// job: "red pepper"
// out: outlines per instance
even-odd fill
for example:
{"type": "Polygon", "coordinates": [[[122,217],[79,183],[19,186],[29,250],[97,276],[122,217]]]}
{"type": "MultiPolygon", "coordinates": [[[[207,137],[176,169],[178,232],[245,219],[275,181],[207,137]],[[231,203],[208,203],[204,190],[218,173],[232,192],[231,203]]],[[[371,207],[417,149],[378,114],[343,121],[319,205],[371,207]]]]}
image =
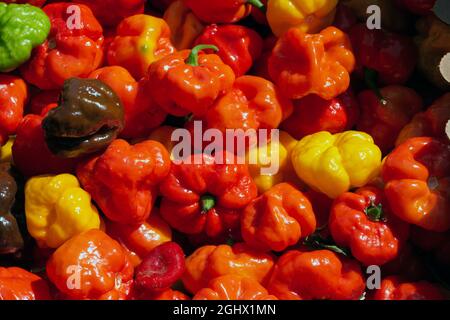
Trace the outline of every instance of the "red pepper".
{"type": "Polygon", "coordinates": [[[93,158],[81,164],[77,169],[77,175],[85,190],[88,191],[107,217],[113,221],[125,224],[136,225],[144,222],[149,216],[156,197],[157,184],[169,173],[170,165],[170,157],[168,151],[158,142],[149,140],[131,146],[124,140],[119,139],[112,142],[103,154],[93,158]]]}
{"type": "Polygon", "coordinates": [[[6,268],[0,267],[0,300],[51,300],[51,298],[47,282],[38,276],[23,269],[16,267],[6,268]]]}
{"type": "Polygon", "coordinates": [[[404,282],[398,277],[388,277],[381,282],[381,288],[377,290],[373,293],[372,300],[444,300],[444,297],[439,287],[433,284],[426,281],[414,282],[415,283],[404,282]]]}
{"type": "Polygon", "coordinates": [[[47,106],[51,104],[57,104],[60,94],[60,90],[48,90],[44,91],[41,91],[31,97],[29,107],[29,112],[33,114],[40,115],[47,106]]]}
{"type": "Polygon", "coordinates": [[[316,95],[309,95],[301,99],[294,101],[294,110],[292,115],[281,124],[281,128],[290,134],[296,139],[300,139],[308,135],[322,131],[328,131],[332,133],[337,133],[349,130],[356,124],[359,114],[359,107],[353,92],[350,90],[331,100],[326,100],[316,95]]]}
{"type": "Polygon", "coordinates": [[[396,0],[396,2],[399,6],[408,10],[413,13],[420,15],[426,15],[430,13],[434,6],[437,0],[396,0]]]}
{"type": "MultiPolygon", "coordinates": [[[[51,23],[51,28],[50,33],[46,41],[34,50],[31,59],[20,69],[26,81],[36,86],[41,89],[58,89],[62,87],[65,80],[74,77],[86,77],[99,66],[103,58],[103,29],[87,5],[78,4],[80,11],[80,26],[71,26],[68,22],[71,11],[67,9],[73,3],[65,2],[48,4],[43,8],[44,12],[49,16],[51,23]]],[[[79,20],[75,19],[75,23],[79,20]]]]}
{"type": "Polygon", "coordinates": [[[20,122],[23,117],[24,107],[27,101],[28,92],[26,83],[21,79],[15,76],[3,74],[0,74],[0,146],[4,145],[8,140],[8,136],[15,134],[20,122]]]}
{"type": "Polygon", "coordinates": [[[211,238],[226,237],[239,231],[239,220],[241,211],[251,200],[257,196],[257,188],[250,175],[247,166],[242,164],[222,164],[227,158],[233,160],[232,156],[224,152],[218,152],[214,157],[204,154],[195,154],[181,163],[172,165],[170,173],[160,184],[160,190],[163,197],[160,209],[162,217],[174,228],[184,233],[191,234],[197,234],[202,233],[211,238]],[[221,157],[223,161],[215,161],[221,157]]]}
{"type": "Polygon", "coordinates": [[[344,193],[335,200],[331,210],[329,221],[329,227],[333,238],[337,245],[350,248],[353,256],[365,265],[381,265],[395,258],[398,254],[400,249],[406,241],[409,235],[409,225],[400,220],[389,212],[383,190],[372,187],[365,187],[353,192],[344,193]]]}
{"type": "MultiPolygon", "coordinates": [[[[48,149],[41,124],[44,116],[38,115],[30,114],[24,117],[17,130],[16,137],[12,147],[12,154],[14,163],[21,173],[28,177],[45,174],[53,174],[70,173],[74,172],[76,164],[80,161],[76,159],[65,159],[57,157],[48,149]]],[[[43,110],[43,114],[47,112],[48,108],[43,110]]],[[[56,107],[56,104],[49,106],[56,107]]]]}
{"type": "Polygon", "coordinates": [[[423,250],[433,253],[437,260],[447,266],[450,266],[450,231],[444,232],[435,232],[426,230],[419,227],[414,226],[411,230],[411,239],[412,243],[423,250]]]}
{"type": "Polygon", "coordinates": [[[207,27],[197,39],[195,43],[198,44],[207,44],[214,45],[219,49],[217,55],[221,58],[223,62],[231,67],[235,73],[236,77],[240,77],[248,72],[256,59],[258,59],[262,51],[262,39],[257,32],[244,26],[236,25],[218,25],[214,24],[207,27]]]}
{"type": "MultiPolygon", "coordinates": [[[[401,274],[403,278],[407,279],[412,281],[422,279],[427,276],[427,272],[426,267],[422,260],[421,252],[416,252],[411,244],[407,243],[402,247],[396,258],[383,265],[381,271],[382,275],[397,275],[401,274]]],[[[414,227],[411,228],[410,236],[411,240],[414,236],[413,233],[414,227]]]]}
{"type": "Polygon", "coordinates": [[[144,288],[152,292],[159,292],[167,289],[180,279],[184,272],[185,268],[184,253],[180,246],[174,242],[167,242],[158,246],[148,253],[140,265],[136,268],[135,277],[135,281],[137,286],[144,288]]]}
{"type": "Polygon", "coordinates": [[[259,58],[254,63],[253,70],[252,74],[266,79],[271,80],[271,78],[269,74],[268,65],[268,61],[271,55],[272,55],[272,51],[276,44],[278,40],[274,35],[271,35],[263,39],[263,45],[262,52],[259,58]]]}
{"type": "Polygon", "coordinates": [[[362,73],[364,68],[375,70],[378,74],[380,82],[386,85],[399,84],[405,83],[411,75],[417,63],[417,50],[411,39],[403,35],[391,33],[376,29],[372,30],[368,29],[365,24],[358,24],[351,28],[349,34],[356,60],[356,72],[362,73]]]}
{"type": "Polygon", "coordinates": [[[422,109],[422,98],[413,90],[409,88],[401,86],[387,86],[376,92],[372,90],[365,90],[358,95],[358,99],[361,110],[361,115],[357,126],[358,130],[366,132],[370,134],[379,148],[385,153],[389,151],[395,146],[395,142],[401,130],[410,122],[414,115],[422,109]]]}

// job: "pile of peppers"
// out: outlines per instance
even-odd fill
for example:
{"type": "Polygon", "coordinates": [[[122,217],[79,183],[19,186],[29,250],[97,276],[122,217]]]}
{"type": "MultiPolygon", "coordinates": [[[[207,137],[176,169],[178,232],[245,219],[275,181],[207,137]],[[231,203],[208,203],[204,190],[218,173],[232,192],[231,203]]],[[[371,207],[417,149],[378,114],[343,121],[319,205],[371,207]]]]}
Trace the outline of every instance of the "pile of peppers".
{"type": "Polygon", "coordinates": [[[450,73],[447,56],[450,52],[450,25],[432,12],[436,0],[376,0],[126,0],[22,1],[2,0],[0,10],[0,300],[312,300],[445,300],[450,298],[450,73]],[[181,162],[175,160],[173,135],[180,128],[192,133],[198,122],[203,130],[279,130],[279,138],[248,147],[244,156],[225,149],[211,154],[197,148],[181,162]],[[381,29],[367,27],[367,6],[375,4],[381,8],[381,29]],[[367,286],[368,266],[380,268],[378,287],[367,286]],[[263,172],[275,160],[280,169],[274,173],[263,172]]]}

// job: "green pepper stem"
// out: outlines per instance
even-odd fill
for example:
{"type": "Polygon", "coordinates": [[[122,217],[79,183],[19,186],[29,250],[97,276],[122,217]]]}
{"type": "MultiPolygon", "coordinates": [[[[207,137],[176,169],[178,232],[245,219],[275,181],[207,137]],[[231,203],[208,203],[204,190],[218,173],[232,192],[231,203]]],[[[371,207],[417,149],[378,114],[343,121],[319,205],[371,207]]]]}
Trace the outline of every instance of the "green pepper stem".
{"type": "Polygon", "coordinates": [[[201,195],[200,201],[201,205],[202,213],[205,213],[212,209],[215,205],[215,203],[216,201],[214,196],[210,195],[203,195],[202,197],[201,195]]]}
{"type": "Polygon", "coordinates": [[[378,86],[377,87],[378,72],[374,70],[369,68],[365,68],[364,71],[364,75],[365,81],[367,85],[375,94],[378,97],[379,101],[382,105],[386,105],[387,103],[386,99],[384,99],[378,86]]]}
{"type": "Polygon", "coordinates": [[[191,51],[191,52],[186,61],[186,64],[193,66],[198,66],[198,57],[199,51],[206,49],[211,49],[217,52],[219,50],[216,46],[212,45],[207,45],[202,44],[195,46],[191,51]]]}
{"type": "Polygon", "coordinates": [[[383,207],[382,209],[382,204],[380,204],[376,205],[372,202],[370,206],[365,209],[365,213],[371,221],[378,222],[383,220],[384,216],[383,207]]]}
{"type": "Polygon", "coordinates": [[[249,5],[250,4],[255,7],[264,12],[265,11],[265,7],[263,3],[259,0],[248,0],[246,1],[249,5]]]}

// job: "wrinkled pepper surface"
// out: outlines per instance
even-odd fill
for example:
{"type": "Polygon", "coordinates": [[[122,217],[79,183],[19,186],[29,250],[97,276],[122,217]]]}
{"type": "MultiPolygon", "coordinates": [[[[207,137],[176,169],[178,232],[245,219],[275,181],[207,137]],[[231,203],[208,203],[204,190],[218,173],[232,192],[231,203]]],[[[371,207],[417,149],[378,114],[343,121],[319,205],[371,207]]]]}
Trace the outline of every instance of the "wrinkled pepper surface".
{"type": "Polygon", "coordinates": [[[376,290],[371,297],[372,300],[443,300],[444,298],[440,288],[438,286],[426,281],[412,282],[407,282],[403,281],[398,277],[393,276],[382,280],[380,289],[376,290]]]}

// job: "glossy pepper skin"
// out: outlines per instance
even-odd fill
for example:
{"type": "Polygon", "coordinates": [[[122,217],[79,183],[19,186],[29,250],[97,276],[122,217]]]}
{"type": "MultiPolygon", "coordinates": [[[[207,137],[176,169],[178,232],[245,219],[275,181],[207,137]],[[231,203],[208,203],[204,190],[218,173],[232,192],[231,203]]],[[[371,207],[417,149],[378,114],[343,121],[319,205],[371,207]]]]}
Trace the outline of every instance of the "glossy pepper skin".
{"type": "Polygon", "coordinates": [[[30,58],[32,50],[44,42],[50,30],[50,23],[49,19],[46,15],[40,8],[26,4],[12,4],[0,3],[0,28],[2,31],[0,38],[2,45],[0,45],[0,72],[8,72],[13,70],[24,63],[30,58]]]}
{"type": "Polygon", "coordinates": [[[91,198],[89,194],[81,188],[76,177],[69,174],[62,174],[55,176],[40,176],[31,178],[27,183],[25,189],[25,207],[28,231],[41,247],[45,247],[56,248],[72,237],[87,230],[100,228],[100,218],[97,210],[91,202],[91,198]]]}
{"type": "Polygon", "coordinates": [[[377,29],[371,30],[364,24],[357,24],[350,29],[349,34],[356,60],[356,72],[362,73],[364,68],[368,68],[376,71],[380,82],[386,85],[403,84],[409,79],[417,63],[417,50],[411,39],[403,35],[392,33],[377,29]]]}
{"type": "Polygon", "coordinates": [[[170,38],[170,30],[168,25],[163,19],[143,14],[138,14],[124,19],[117,27],[116,35],[109,46],[107,53],[107,60],[109,65],[116,65],[121,66],[128,70],[135,79],[140,79],[145,76],[151,63],[160,59],[169,54],[173,53],[175,49],[171,43],[170,38]]]}
{"type": "Polygon", "coordinates": [[[153,209],[151,214],[144,223],[136,225],[127,225],[106,220],[106,230],[107,234],[120,243],[123,247],[129,251],[129,254],[134,266],[139,265],[144,257],[152,250],[159,245],[172,240],[172,233],[170,228],[166,222],[162,219],[156,209],[153,209]]]}
{"type": "Polygon", "coordinates": [[[319,250],[310,252],[290,251],[283,254],[278,260],[274,268],[267,286],[269,293],[275,295],[278,299],[293,300],[308,300],[317,299],[340,300],[358,300],[365,290],[365,282],[358,263],[328,250],[319,250]]]}
{"type": "Polygon", "coordinates": [[[278,127],[280,123],[292,113],[293,107],[292,102],[283,94],[281,89],[272,83],[264,78],[247,75],[237,78],[230,92],[219,98],[208,111],[205,118],[208,127],[218,129],[225,133],[227,129],[273,129],[278,127]]]}
{"type": "Polygon", "coordinates": [[[21,173],[28,177],[45,174],[51,174],[70,173],[74,172],[75,167],[78,161],[77,159],[63,159],[53,154],[48,148],[44,135],[44,131],[42,125],[43,116],[39,115],[29,114],[24,117],[17,130],[16,137],[12,146],[12,154],[14,163],[21,173]]]}
{"type": "Polygon", "coordinates": [[[108,236],[102,231],[93,229],[74,236],[57,249],[51,256],[46,265],[47,275],[52,283],[69,299],[84,300],[123,300],[128,296],[133,277],[133,267],[126,253],[119,243],[108,236]],[[75,272],[79,275],[79,280],[74,279],[75,272]]]}
{"type": "Polygon", "coordinates": [[[171,31],[171,40],[174,46],[178,50],[183,50],[192,48],[195,40],[204,30],[204,25],[184,4],[182,0],[177,0],[170,5],[164,13],[163,19],[166,21],[171,31]]]}
{"type": "Polygon", "coordinates": [[[450,26],[442,21],[433,14],[431,14],[417,21],[417,29],[419,33],[415,40],[419,52],[418,67],[421,72],[430,82],[446,91],[450,90],[450,82],[444,78],[440,67],[441,60],[450,50],[450,26]]]}
{"type": "Polygon", "coordinates": [[[300,239],[305,237],[314,232],[316,228],[316,221],[312,206],[307,197],[301,192],[288,183],[281,183],[274,186],[247,205],[242,214],[241,219],[241,230],[244,241],[251,247],[257,250],[266,251],[283,251],[288,247],[297,243],[300,239]]]}
{"type": "Polygon", "coordinates": [[[449,214],[450,207],[449,194],[450,146],[432,138],[426,137],[410,138],[393,150],[384,161],[382,169],[382,177],[386,183],[385,192],[393,213],[406,222],[417,225],[430,231],[444,232],[450,228],[450,218],[449,214]]]}
{"type": "Polygon", "coordinates": [[[82,163],[77,169],[77,175],[84,189],[89,192],[102,211],[110,220],[124,224],[137,225],[145,222],[149,216],[156,197],[157,184],[170,172],[170,158],[166,149],[158,142],[149,140],[133,145],[128,144],[125,140],[117,139],[109,146],[103,154],[94,157],[82,163]]]}
{"type": "Polygon", "coordinates": [[[142,138],[148,136],[153,129],[159,127],[165,119],[167,114],[162,110],[159,107],[145,89],[147,79],[136,81],[125,68],[118,66],[107,66],[99,69],[90,74],[88,78],[97,79],[110,86],[120,99],[122,103],[124,111],[124,126],[123,131],[119,133],[119,136],[128,139],[142,138]]]}
{"type": "Polygon", "coordinates": [[[249,149],[246,155],[246,161],[248,165],[251,176],[257,186],[259,194],[267,191],[277,184],[283,182],[288,182],[294,185],[294,186],[303,187],[303,183],[298,178],[295,173],[291,160],[291,153],[298,141],[284,131],[280,131],[278,141],[272,140],[263,146],[257,145],[249,149]],[[265,172],[262,170],[273,168],[274,166],[278,166],[278,172],[265,172]]]}
{"type": "Polygon", "coordinates": [[[371,136],[365,133],[356,131],[347,131],[333,135],[325,131],[323,131],[306,137],[299,141],[292,153],[292,160],[294,168],[298,176],[314,190],[322,192],[331,198],[335,198],[345,192],[354,187],[362,187],[376,177],[379,172],[381,161],[381,150],[375,145],[371,136]]]}
{"type": "Polygon", "coordinates": [[[435,138],[444,142],[449,141],[445,130],[448,119],[450,119],[450,93],[446,93],[435,101],[433,103],[425,112],[417,113],[407,125],[403,127],[397,138],[396,143],[397,146],[410,138],[417,137],[426,136],[435,138]]]}
{"type": "Polygon", "coordinates": [[[336,11],[337,0],[269,0],[267,8],[267,18],[270,26],[273,32],[276,36],[280,36],[289,29],[294,27],[308,33],[316,33],[329,26],[333,21],[336,11]]]}
{"type": "Polygon", "coordinates": [[[308,34],[296,28],[292,28],[282,35],[278,41],[268,61],[268,68],[270,76],[289,98],[298,99],[310,94],[315,94],[325,99],[331,99],[346,91],[351,83],[349,74],[354,70],[355,59],[351,50],[350,41],[345,33],[334,27],[329,27],[316,34],[308,34]]]}
{"type": "Polygon", "coordinates": [[[358,95],[358,99],[361,110],[361,115],[357,124],[357,129],[370,134],[373,138],[377,146],[385,153],[392,149],[399,134],[403,127],[409,123],[415,114],[419,112],[422,108],[422,98],[413,90],[407,87],[394,85],[381,88],[379,91],[382,97],[381,100],[373,90],[367,90],[363,91],[358,95]]]}
{"type": "Polygon", "coordinates": [[[46,141],[49,148],[53,153],[61,157],[72,158],[102,150],[112,142],[123,128],[124,124],[124,112],[122,104],[119,98],[113,90],[107,85],[101,81],[96,79],[85,79],[73,78],[66,81],[62,90],[58,107],[50,110],[42,122],[42,126],[45,133],[46,141]]]}
{"type": "Polygon", "coordinates": [[[373,187],[364,187],[354,192],[347,192],[338,197],[334,202],[332,206],[328,225],[332,236],[337,245],[350,248],[353,256],[365,265],[382,265],[392,260],[398,256],[401,248],[409,236],[409,225],[400,220],[389,212],[386,199],[383,190],[373,187]]]}
{"type": "MultiPolygon", "coordinates": [[[[13,176],[11,175],[9,163],[1,163],[0,166],[0,255],[13,253],[23,249],[24,242],[16,219],[10,212],[12,206],[15,200],[15,196],[17,191],[17,185],[13,176]]],[[[1,288],[0,290],[0,297],[1,295],[1,288]]]]}
{"type": "Polygon", "coordinates": [[[234,233],[238,227],[240,212],[257,194],[257,189],[248,171],[248,167],[244,164],[227,164],[225,160],[231,155],[221,151],[213,157],[206,154],[196,154],[178,164],[173,164],[169,174],[160,184],[160,191],[163,196],[160,209],[162,217],[175,229],[186,234],[203,234],[212,238],[224,236],[234,233]]]}
{"type": "Polygon", "coordinates": [[[66,80],[73,77],[86,77],[99,66],[103,58],[103,44],[104,40],[102,28],[90,9],[86,5],[79,4],[81,27],[74,28],[71,23],[69,6],[74,4],[66,2],[47,4],[43,9],[47,16],[50,18],[51,24],[50,34],[45,42],[34,50],[31,58],[21,69],[22,74],[26,81],[44,90],[55,89],[61,88],[66,80]]]}
{"type": "Polygon", "coordinates": [[[122,19],[133,15],[140,14],[144,13],[145,0],[80,0],[76,0],[75,3],[80,3],[90,7],[95,16],[100,22],[104,27],[111,27],[115,26],[120,23],[122,19]]]}
{"type": "Polygon", "coordinates": [[[185,116],[191,113],[197,116],[204,115],[207,110],[219,96],[230,90],[235,79],[235,75],[230,67],[223,63],[219,56],[215,54],[199,54],[199,51],[203,49],[203,46],[197,46],[192,50],[184,50],[167,56],[152,64],[149,69],[148,76],[147,90],[151,93],[158,105],[168,113],[177,116],[185,116]]]}
{"type": "Polygon", "coordinates": [[[225,275],[211,280],[208,287],[204,288],[197,292],[193,299],[194,300],[277,300],[276,296],[269,295],[266,289],[256,281],[250,278],[246,278],[239,275],[225,275]]]}
{"type": "Polygon", "coordinates": [[[349,130],[356,124],[360,113],[358,101],[350,89],[342,94],[330,100],[324,99],[316,95],[312,94],[293,102],[294,105],[293,114],[281,124],[281,128],[297,139],[301,139],[306,136],[312,134],[322,131],[327,131],[333,134],[349,130]]]}
{"type": "Polygon", "coordinates": [[[195,41],[196,44],[205,44],[214,45],[219,49],[217,54],[222,60],[226,64],[232,68],[236,76],[239,77],[247,73],[253,65],[254,61],[258,59],[262,52],[262,48],[263,44],[261,36],[255,31],[246,27],[238,25],[218,25],[214,24],[205,28],[201,35],[195,41]]]}
{"type": "Polygon", "coordinates": [[[381,283],[381,288],[374,292],[371,298],[373,300],[444,300],[444,297],[439,288],[435,285],[427,281],[409,282],[402,281],[399,277],[394,276],[384,279],[381,283]]]}
{"type": "Polygon", "coordinates": [[[8,140],[9,136],[15,134],[18,127],[23,117],[24,109],[28,96],[28,91],[26,83],[21,78],[11,75],[1,74],[0,79],[0,146],[4,145],[8,140]]]}
{"type": "Polygon", "coordinates": [[[234,23],[244,18],[250,14],[253,6],[260,8],[264,6],[260,1],[254,0],[183,0],[186,6],[191,9],[198,18],[204,22],[209,23],[234,23]]]}
{"type": "Polygon", "coordinates": [[[274,264],[274,258],[272,255],[251,249],[246,244],[238,243],[232,246],[226,245],[217,245],[219,246],[209,245],[200,247],[186,259],[186,270],[182,278],[183,284],[188,291],[194,294],[198,292],[201,288],[207,287],[208,283],[214,278],[229,274],[244,276],[262,284],[265,284],[274,264]]]}
{"type": "Polygon", "coordinates": [[[6,268],[0,267],[0,300],[50,300],[52,299],[50,294],[48,284],[42,278],[21,268],[15,267],[6,268]]]}

